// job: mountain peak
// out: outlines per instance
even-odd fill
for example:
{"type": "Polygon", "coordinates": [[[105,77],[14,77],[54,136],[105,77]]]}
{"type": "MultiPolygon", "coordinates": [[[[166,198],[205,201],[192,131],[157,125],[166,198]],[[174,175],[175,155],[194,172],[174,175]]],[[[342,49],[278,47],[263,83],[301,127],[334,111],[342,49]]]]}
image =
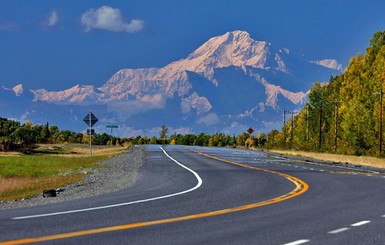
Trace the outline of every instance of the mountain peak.
{"type": "Polygon", "coordinates": [[[192,53],[187,58],[172,63],[164,68],[168,70],[179,71],[190,71],[198,73],[211,80],[213,77],[214,69],[234,66],[239,67],[246,72],[246,66],[257,68],[265,69],[267,60],[269,55],[269,51],[270,43],[262,41],[256,41],[251,38],[248,32],[237,30],[236,31],[228,32],[222,35],[211,38],[192,53]]]}
{"type": "Polygon", "coordinates": [[[236,42],[243,41],[254,41],[250,36],[250,34],[248,32],[239,30],[235,30],[235,31],[225,33],[223,36],[228,36],[233,42],[236,41],[236,42]]]}

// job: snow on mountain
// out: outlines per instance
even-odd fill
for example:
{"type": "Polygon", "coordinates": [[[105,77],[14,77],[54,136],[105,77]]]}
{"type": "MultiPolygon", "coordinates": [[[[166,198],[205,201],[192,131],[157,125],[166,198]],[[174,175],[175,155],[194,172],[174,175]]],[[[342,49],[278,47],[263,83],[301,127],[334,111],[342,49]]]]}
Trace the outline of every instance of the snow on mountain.
{"type": "MultiPolygon", "coordinates": [[[[246,73],[248,67],[263,69],[267,70],[272,68],[287,73],[289,70],[281,56],[289,54],[289,49],[280,49],[278,53],[272,54],[270,50],[271,44],[263,41],[254,41],[247,32],[241,31],[232,31],[220,36],[212,38],[202,45],[185,59],[178,60],[162,68],[122,69],[115,74],[101,87],[95,90],[93,86],[82,86],[78,85],[63,91],[51,92],[41,89],[33,91],[35,97],[34,101],[48,101],[56,103],[109,103],[120,102],[134,99],[138,99],[146,94],[162,93],[169,98],[173,97],[175,93],[180,97],[188,96],[191,89],[191,85],[188,80],[187,71],[199,74],[217,85],[217,82],[214,76],[215,69],[233,66],[241,68],[246,73]],[[275,67],[270,67],[272,63],[275,67]]],[[[200,107],[210,108],[209,103],[204,102],[201,98],[201,103],[200,107]]],[[[196,103],[193,107],[197,107],[196,103]]]]}
{"type": "MultiPolygon", "coordinates": [[[[48,102],[52,104],[72,106],[73,111],[79,105],[89,105],[98,110],[104,108],[100,113],[106,115],[109,120],[132,124],[142,127],[154,127],[158,119],[165,123],[178,123],[184,125],[173,125],[176,127],[209,126],[219,123],[225,127],[231,128],[231,120],[244,120],[243,123],[250,123],[250,120],[259,121],[262,117],[267,122],[277,120],[278,115],[276,111],[281,108],[294,109],[303,104],[307,96],[307,90],[312,86],[312,82],[329,78],[331,70],[342,70],[342,66],[336,60],[330,59],[315,61],[310,61],[303,57],[292,54],[289,49],[274,47],[270,42],[253,40],[246,31],[233,31],[210,39],[185,58],[178,60],[160,68],[121,69],[100,87],[96,88],[91,85],[78,85],[62,91],[49,91],[45,89],[31,90],[34,96],[33,102],[48,102]],[[137,118],[132,115],[142,115],[137,118]]],[[[13,89],[16,94],[22,94],[22,86],[13,89]]],[[[235,125],[242,125],[238,121],[235,125]]]]}
{"type": "Polygon", "coordinates": [[[188,113],[192,110],[190,109],[194,109],[196,110],[198,115],[203,113],[208,112],[212,109],[212,106],[207,98],[200,96],[195,92],[192,95],[186,98],[182,98],[181,106],[182,112],[183,113],[188,113]]]}
{"type": "Polygon", "coordinates": [[[342,72],[342,64],[338,63],[338,61],[334,59],[325,59],[321,60],[315,61],[311,61],[309,62],[315,64],[331,69],[336,70],[342,72]]]}
{"type": "MultiPolygon", "coordinates": [[[[264,42],[260,42],[252,40],[248,33],[243,31],[233,31],[220,36],[212,38],[197,49],[186,58],[174,62],[162,68],[136,69],[123,69],[118,72],[99,89],[107,94],[112,98],[120,95],[123,93],[128,93],[134,96],[141,96],[146,93],[150,93],[161,90],[166,96],[171,97],[176,93],[180,96],[186,95],[191,88],[186,71],[194,72],[202,75],[215,83],[214,74],[214,69],[232,66],[237,66],[246,72],[246,66],[257,68],[266,69],[266,61],[268,57],[270,43],[264,42]]],[[[285,65],[277,53],[274,58],[277,60],[277,68],[286,71],[285,65]]]]}
{"type": "MultiPolygon", "coordinates": [[[[172,63],[165,67],[165,71],[173,73],[177,73],[181,71],[191,71],[202,75],[209,80],[213,80],[214,69],[232,66],[240,67],[245,73],[247,66],[255,68],[268,69],[267,62],[270,56],[270,48],[271,44],[263,41],[256,41],[250,38],[250,35],[244,31],[232,31],[220,36],[211,38],[186,58],[172,63]]],[[[274,59],[277,61],[276,66],[277,69],[286,71],[285,65],[279,55],[275,54],[274,59]]]]}
{"type": "Polygon", "coordinates": [[[21,84],[19,84],[17,85],[12,88],[8,88],[4,86],[2,86],[3,89],[7,91],[13,91],[17,97],[21,96],[23,94],[24,90],[23,85],[21,84]]]}
{"type": "Polygon", "coordinates": [[[291,92],[283,89],[279,86],[278,86],[270,84],[266,85],[266,93],[267,97],[265,106],[270,106],[276,109],[278,104],[278,95],[282,95],[282,96],[290,101],[294,104],[296,105],[300,105],[304,103],[305,99],[306,99],[307,93],[303,92],[291,92]]]}
{"type": "Polygon", "coordinates": [[[23,86],[24,85],[20,84],[15,86],[11,89],[14,91],[16,96],[21,96],[19,95],[23,94],[24,91],[23,86]]]}
{"type": "Polygon", "coordinates": [[[66,104],[69,103],[79,104],[82,103],[88,104],[93,103],[98,103],[106,96],[97,92],[92,85],[76,85],[71,88],[61,91],[52,91],[50,92],[44,89],[32,90],[31,91],[34,95],[34,102],[41,101],[66,104]]]}

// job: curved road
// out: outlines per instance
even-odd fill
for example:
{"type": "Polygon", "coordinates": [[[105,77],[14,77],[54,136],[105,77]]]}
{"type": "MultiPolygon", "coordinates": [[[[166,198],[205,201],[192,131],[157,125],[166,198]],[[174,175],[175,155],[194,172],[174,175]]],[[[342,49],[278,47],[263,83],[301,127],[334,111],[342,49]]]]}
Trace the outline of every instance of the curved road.
{"type": "Polygon", "coordinates": [[[231,149],[170,146],[165,146],[164,151],[158,146],[146,146],[147,158],[134,187],[117,192],[91,198],[65,203],[22,209],[4,210],[0,212],[0,245],[33,243],[52,244],[228,244],[385,244],[385,180],[384,175],[343,167],[302,161],[288,158],[282,158],[263,152],[254,152],[231,149]]]}

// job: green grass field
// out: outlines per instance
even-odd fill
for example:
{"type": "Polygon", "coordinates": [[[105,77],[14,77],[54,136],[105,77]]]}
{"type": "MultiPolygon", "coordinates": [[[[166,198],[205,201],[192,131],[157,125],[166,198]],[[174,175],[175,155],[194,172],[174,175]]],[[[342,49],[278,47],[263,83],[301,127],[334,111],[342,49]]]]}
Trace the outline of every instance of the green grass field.
{"type": "Polygon", "coordinates": [[[0,201],[4,200],[9,201],[22,199],[41,194],[44,189],[53,189],[67,185],[74,182],[80,181],[84,176],[87,169],[97,168],[101,167],[100,162],[112,155],[118,154],[127,148],[107,147],[100,147],[95,149],[95,154],[92,159],[88,155],[86,146],[78,145],[68,145],[60,146],[44,145],[35,150],[31,153],[27,155],[0,155],[0,201]]]}
{"type": "Polygon", "coordinates": [[[106,158],[102,156],[96,156],[91,159],[88,157],[65,157],[46,155],[25,155],[27,156],[13,157],[0,157],[0,177],[6,178],[27,177],[36,177],[34,178],[44,177],[61,174],[71,171],[78,170],[84,168],[92,168],[96,166],[94,163],[106,158]]]}

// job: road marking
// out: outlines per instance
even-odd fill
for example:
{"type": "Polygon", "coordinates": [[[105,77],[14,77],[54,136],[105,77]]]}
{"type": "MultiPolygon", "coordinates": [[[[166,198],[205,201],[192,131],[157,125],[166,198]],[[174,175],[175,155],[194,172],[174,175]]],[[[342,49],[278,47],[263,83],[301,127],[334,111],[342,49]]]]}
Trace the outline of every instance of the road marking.
{"type": "Polygon", "coordinates": [[[161,147],[160,148],[167,157],[183,168],[187,170],[193,174],[197,180],[197,185],[187,190],[167,195],[150,198],[146,199],[133,201],[124,203],[120,203],[111,205],[101,206],[89,208],[72,210],[44,214],[40,214],[27,216],[14,217],[13,220],[27,219],[43,217],[59,215],[60,215],[83,212],[112,208],[117,207],[130,205],[135,204],[147,202],[154,201],[181,195],[191,192],[197,189],[201,186],[203,181],[200,177],[196,172],[180,163],[173,158],[161,147]]]}
{"type": "Polygon", "coordinates": [[[319,170],[320,172],[324,172],[326,170],[321,170],[323,169],[319,170]]]}
{"type": "Polygon", "coordinates": [[[346,227],[338,229],[328,232],[328,234],[337,234],[348,230],[351,228],[347,228],[346,227]]]}
{"type": "Polygon", "coordinates": [[[356,227],[364,225],[369,223],[372,221],[367,220],[365,221],[358,222],[356,223],[351,225],[352,227],[356,227]]]}
{"type": "Polygon", "coordinates": [[[385,215],[381,216],[384,218],[385,218],[385,215]]]}
{"type": "Polygon", "coordinates": [[[303,239],[301,240],[299,240],[292,242],[284,244],[285,245],[297,245],[306,243],[310,241],[311,240],[303,239]]]}
{"type": "MultiPolygon", "coordinates": [[[[23,244],[37,242],[49,241],[68,238],[116,231],[163,224],[192,220],[221,215],[243,211],[265,206],[277,203],[302,195],[309,189],[309,185],[305,182],[293,176],[283,173],[271,170],[251,166],[223,159],[190,149],[192,151],[204,156],[224,162],[250,169],[276,174],[287,179],[295,185],[295,187],[292,191],[277,197],[260,202],[248,204],[232,208],[225,209],[191,215],[172,218],[134,223],[115,226],[79,231],[66,233],[33,238],[27,238],[2,242],[0,242],[0,245],[4,245],[23,244]]],[[[303,243],[310,241],[308,240],[299,240],[303,243]]]]}

